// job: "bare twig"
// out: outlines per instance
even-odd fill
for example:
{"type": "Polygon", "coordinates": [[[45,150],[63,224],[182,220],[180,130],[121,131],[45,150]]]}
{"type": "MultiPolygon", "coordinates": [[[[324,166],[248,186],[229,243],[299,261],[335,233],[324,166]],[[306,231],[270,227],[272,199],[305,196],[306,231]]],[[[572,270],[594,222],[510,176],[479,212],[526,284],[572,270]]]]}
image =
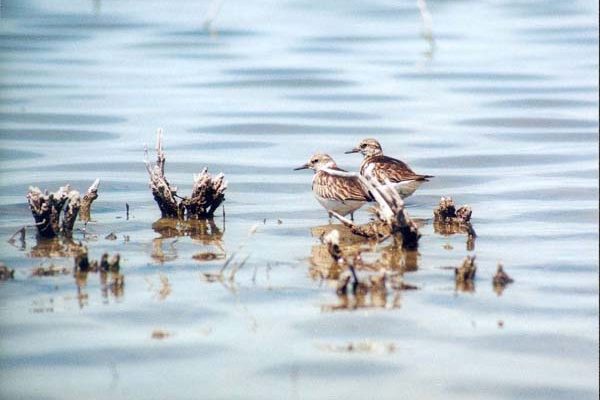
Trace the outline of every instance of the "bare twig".
{"type": "Polygon", "coordinates": [[[384,186],[371,176],[365,177],[358,175],[353,175],[358,177],[361,183],[372,196],[379,206],[373,209],[378,220],[373,223],[361,226],[355,224],[351,221],[334,212],[330,213],[339,220],[346,226],[350,228],[353,233],[360,236],[376,239],[381,242],[391,236],[402,238],[402,247],[406,249],[413,249],[417,247],[420,236],[417,225],[409,216],[404,207],[404,202],[396,191],[390,188],[389,181],[384,186]]]}
{"type": "Polygon", "coordinates": [[[99,186],[100,180],[98,177],[89,188],[82,198],[81,201],[79,213],[79,219],[85,223],[89,222],[91,218],[91,206],[94,200],[98,198],[98,194],[97,194],[99,186]]]}

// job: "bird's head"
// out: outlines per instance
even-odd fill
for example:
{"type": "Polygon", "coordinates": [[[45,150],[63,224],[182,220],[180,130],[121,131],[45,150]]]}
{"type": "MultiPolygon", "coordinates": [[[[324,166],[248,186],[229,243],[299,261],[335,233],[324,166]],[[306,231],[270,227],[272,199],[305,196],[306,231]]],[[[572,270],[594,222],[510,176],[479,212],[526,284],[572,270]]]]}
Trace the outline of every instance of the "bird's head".
{"type": "Polygon", "coordinates": [[[356,153],[360,153],[364,156],[367,157],[379,155],[382,155],[383,153],[380,143],[375,139],[371,138],[367,138],[362,140],[356,147],[351,150],[344,152],[347,154],[356,153]]]}
{"type": "Polygon", "coordinates": [[[323,153],[316,153],[310,158],[308,162],[303,165],[293,170],[312,169],[316,171],[325,168],[335,168],[336,164],[332,158],[328,155],[323,153]]]}

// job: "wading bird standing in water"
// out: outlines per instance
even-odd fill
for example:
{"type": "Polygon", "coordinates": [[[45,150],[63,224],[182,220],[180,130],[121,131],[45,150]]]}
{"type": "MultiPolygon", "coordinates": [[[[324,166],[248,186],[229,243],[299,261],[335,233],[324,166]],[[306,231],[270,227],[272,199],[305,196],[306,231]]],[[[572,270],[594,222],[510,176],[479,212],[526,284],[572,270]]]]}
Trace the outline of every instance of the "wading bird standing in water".
{"type": "Polygon", "coordinates": [[[361,184],[358,176],[354,176],[343,169],[338,168],[335,162],[329,155],[318,153],[311,157],[307,163],[294,170],[311,169],[315,171],[312,182],[312,189],[316,199],[328,212],[331,219],[331,210],[343,216],[350,214],[353,220],[353,213],[368,201],[371,201],[371,197],[361,184]]]}
{"type": "Polygon", "coordinates": [[[422,183],[427,182],[431,175],[422,175],[415,173],[405,162],[384,155],[381,145],[376,139],[369,138],[363,140],[353,149],[346,152],[346,154],[355,153],[361,153],[364,157],[360,167],[360,174],[365,177],[372,176],[383,185],[389,185],[397,191],[403,199],[411,195],[420,187],[422,183]]]}

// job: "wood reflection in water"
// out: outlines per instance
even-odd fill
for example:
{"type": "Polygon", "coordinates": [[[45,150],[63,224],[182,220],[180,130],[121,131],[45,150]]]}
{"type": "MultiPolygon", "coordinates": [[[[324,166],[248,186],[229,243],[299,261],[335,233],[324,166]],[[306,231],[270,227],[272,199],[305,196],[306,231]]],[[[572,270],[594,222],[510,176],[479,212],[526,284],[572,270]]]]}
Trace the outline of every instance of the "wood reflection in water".
{"type": "Polygon", "coordinates": [[[162,264],[177,259],[178,255],[176,245],[178,238],[183,237],[188,237],[204,246],[214,246],[218,250],[215,252],[204,252],[194,255],[193,258],[199,261],[208,261],[225,258],[225,251],[222,240],[225,229],[224,222],[222,229],[217,226],[214,219],[182,220],[171,218],[160,218],[152,224],[152,229],[161,236],[157,238],[153,239],[151,258],[162,264]],[[168,243],[168,249],[163,248],[165,239],[175,239],[168,243]]]}
{"type": "Polygon", "coordinates": [[[51,239],[39,238],[36,239],[36,245],[31,248],[27,256],[34,258],[59,258],[74,257],[86,251],[84,246],[79,242],[75,242],[71,237],[56,237],[51,239]]]}

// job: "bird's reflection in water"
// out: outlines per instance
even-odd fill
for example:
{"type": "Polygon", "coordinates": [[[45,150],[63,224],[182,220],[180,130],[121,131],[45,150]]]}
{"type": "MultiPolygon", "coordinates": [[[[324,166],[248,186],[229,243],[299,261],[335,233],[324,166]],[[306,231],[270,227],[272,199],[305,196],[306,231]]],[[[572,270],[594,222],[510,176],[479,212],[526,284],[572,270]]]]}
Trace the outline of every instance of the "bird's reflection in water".
{"type": "Polygon", "coordinates": [[[154,231],[160,235],[158,238],[153,239],[151,258],[162,264],[162,263],[175,260],[178,256],[176,245],[179,237],[190,237],[193,241],[205,246],[211,246],[215,248],[216,252],[207,252],[194,256],[195,259],[200,260],[204,259],[208,260],[224,258],[225,252],[222,240],[225,228],[219,228],[213,219],[188,220],[186,221],[169,218],[161,218],[153,223],[152,227],[154,231]]]}

